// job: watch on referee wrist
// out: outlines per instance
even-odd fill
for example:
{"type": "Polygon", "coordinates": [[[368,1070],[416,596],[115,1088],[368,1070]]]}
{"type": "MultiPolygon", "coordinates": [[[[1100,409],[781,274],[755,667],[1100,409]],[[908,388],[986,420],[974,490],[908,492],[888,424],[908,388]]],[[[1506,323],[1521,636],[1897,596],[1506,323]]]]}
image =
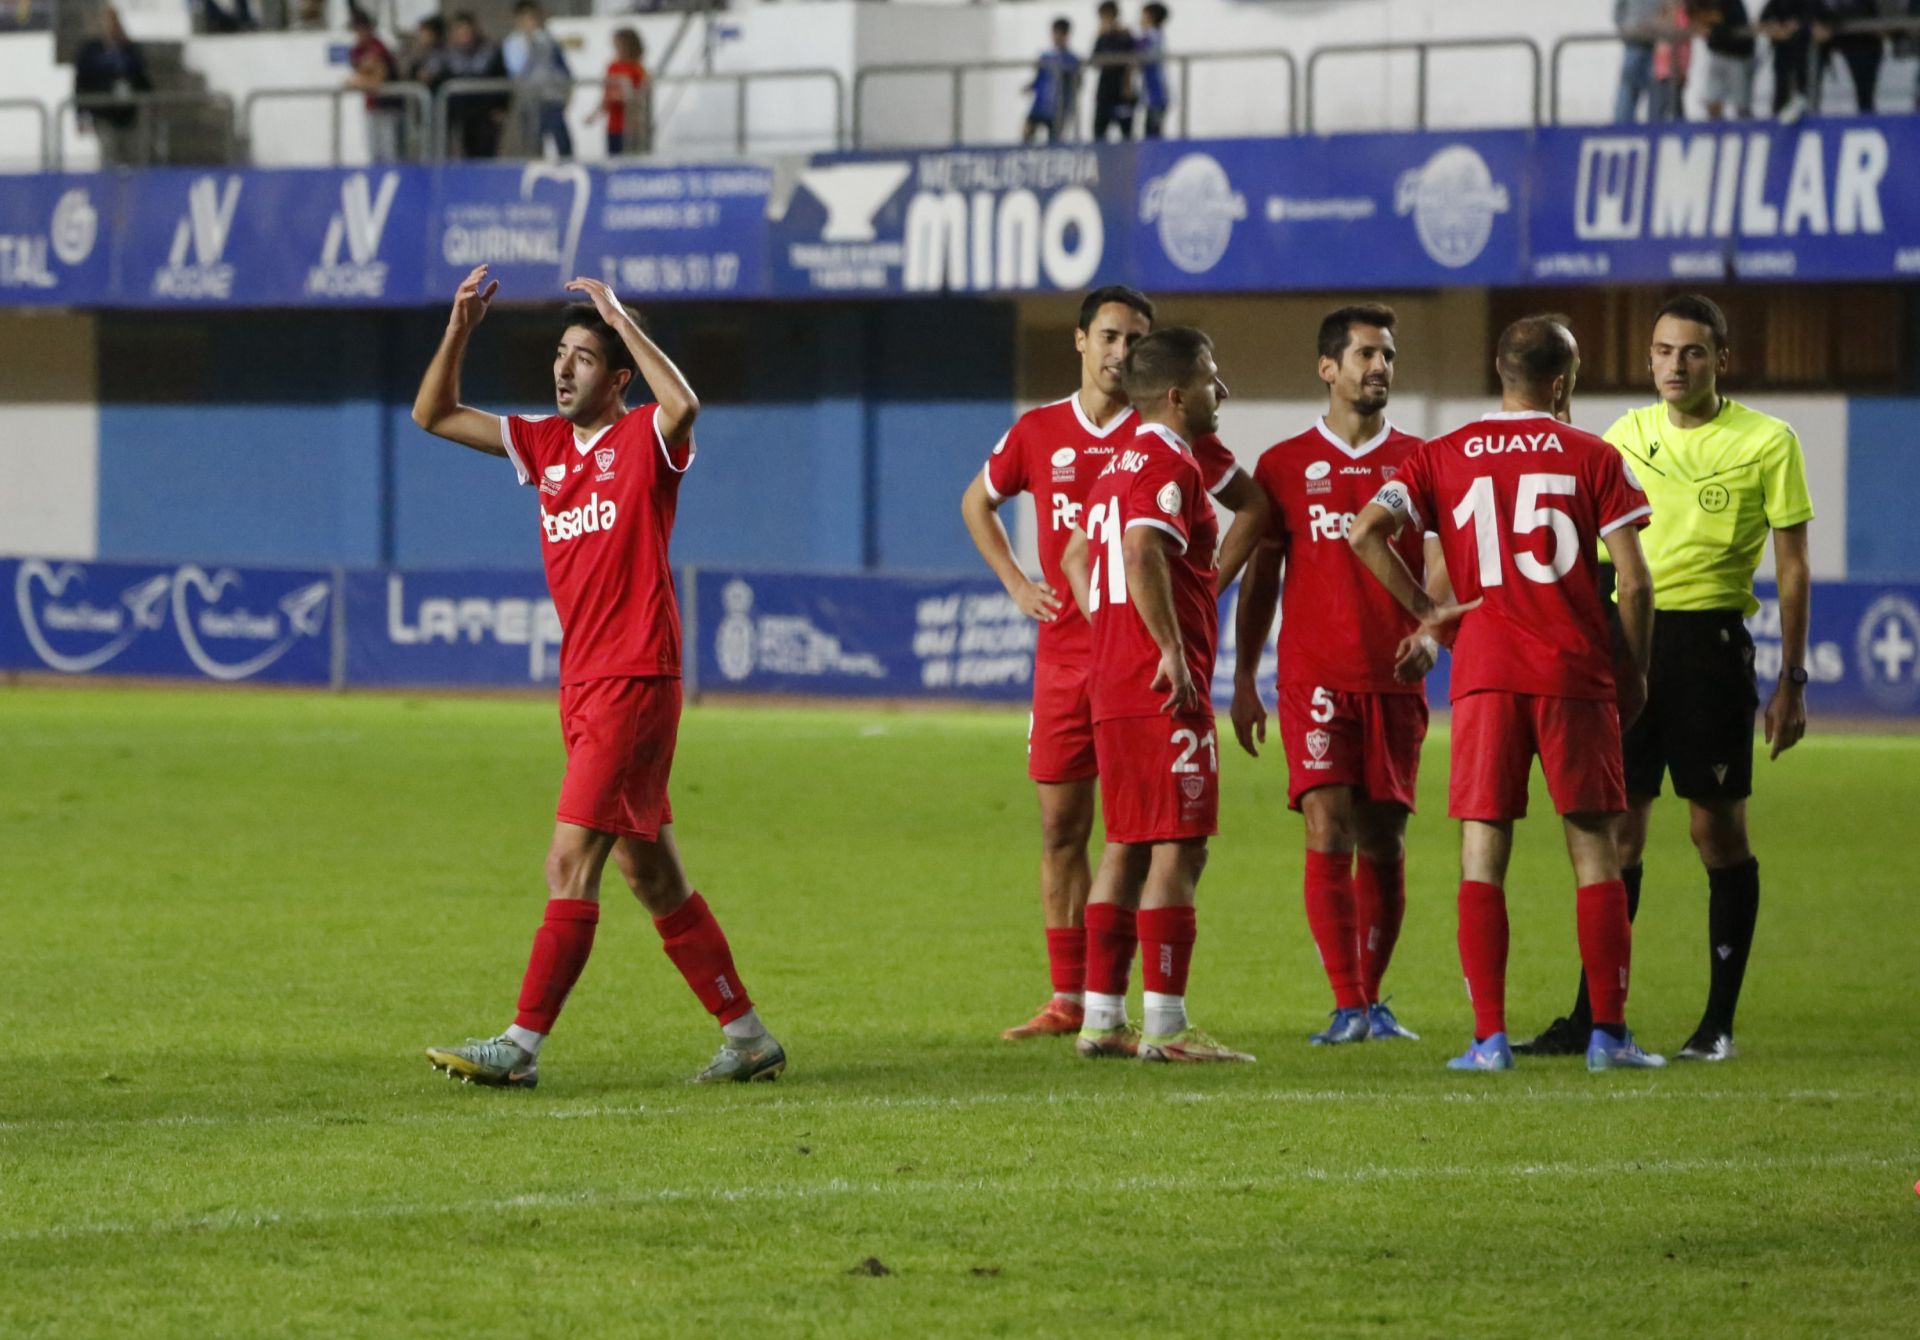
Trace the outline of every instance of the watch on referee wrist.
{"type": "Polygon", "coordinates": [[[1803,689],[1809,681],[1809,674],[1805,667],[1796,665],[1784,668],[1781,677],[1783,682],[1803,689]]]}

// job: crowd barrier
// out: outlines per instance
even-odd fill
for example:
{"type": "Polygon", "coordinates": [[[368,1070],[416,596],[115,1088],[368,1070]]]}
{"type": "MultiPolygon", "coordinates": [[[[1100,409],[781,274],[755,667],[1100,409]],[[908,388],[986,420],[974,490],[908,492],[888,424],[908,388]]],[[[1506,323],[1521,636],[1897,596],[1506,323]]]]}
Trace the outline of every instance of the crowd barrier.
{"type": "Polygon", "coordinates": [[[0,304],[81,307],[289,307],[441,305],[471,266],[491,265],[507,301],[551,301],[576,273],[599,275],[632,299],[789,298],[1068,291],[1120,280],[1158,291],[1240,292],[1372,288],[1572,282],[1898,279],[1920,274],[1920,174],[1895,168],[1920,160],[1920,117],[1757,123],[1419,133],[822,155],[782,163],[603,168],[551,163],[316,169],[176,169],[10,177],[0,200],[0,304]]]}
{"type": "MultiPolygon", "coordinates": [[[[128,564],[14,557],[0,561],[0,671],[354,687],[528,688],[558,683],[561,625],[538,572],[259,569],[210,563],[128,564]]],[[[896,576],[753,571],[701,566],[679,569],[688,689],[696,695],[793,694],[825,697],[1025,702],[1030,695],[1036,630],[990,576],[896,576]]],[[[1813,586],[1808,702],[1815,714],[1920,716],[1920,583],[1824,582],[1813,586]]],[[[1779,614],[1773,588],[1760,584],[1761,609],[1749,619],[1762,686],[1776,679],[1780,665],[1779,614]]],[[[1231,700],[1234,591],[1221,600],[1222,639],[1213,697],[1222,708],[1231,700]]],[[[1259,682],[1270,703],[1276,663],[1270,645],[1261,658],[1259,682]]],[[[1446,657],[1427,682],[1433,703],[1446,703],[1446,657]]]]}

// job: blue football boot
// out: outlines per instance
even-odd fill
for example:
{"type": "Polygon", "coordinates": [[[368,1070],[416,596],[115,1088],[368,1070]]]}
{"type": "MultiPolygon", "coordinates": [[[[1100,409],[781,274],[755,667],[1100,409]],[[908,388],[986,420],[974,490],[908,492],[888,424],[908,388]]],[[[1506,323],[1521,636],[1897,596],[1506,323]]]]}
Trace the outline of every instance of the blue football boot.
{"type": "Polygon", "coordinates": [[[1370,1030],[1369,1035],[1372,1040],[1399,1039],[1418,1041],[1420,1036],[1401,1025],[1385,1001],[1373,1003],[1368,1012],[1370,1030]]]}
{"type": "Polygon", "coordinates": [[[1330,1024],[1321,1031],[1310,1035],[1309,1043],[1316,1046],[1332,1046],[1366,1041],[1370,1037],[1371,1029],[1367,1011],[1361,1007],[1336,1009],[1332,1014],[1330,1024]]]}
{"type": "Polygon", "coordinates": [[[1494,1034],[1483,1040],[1474,1042],[1463,1054],[1448,1061],[1448,1069],[1463,1071],[1500,1071],[1514,1069],[1514,1060],[1507,1034],[1503,1031],[1494,1034]]]}
{"type": "Polygon", "coordinates": [[[1587,1069],[1595,1072],[1613,1069],[1656,1069],[1665,1067],[1667,1063],[1663,1056],[1646,1052],[1636,1043],[1630,1031],[1623,1031],[1623,1037],[1617,1040],[1600,1028],[1595,1028],[1590,1037],[1587,1052],[1587,1069]]]}

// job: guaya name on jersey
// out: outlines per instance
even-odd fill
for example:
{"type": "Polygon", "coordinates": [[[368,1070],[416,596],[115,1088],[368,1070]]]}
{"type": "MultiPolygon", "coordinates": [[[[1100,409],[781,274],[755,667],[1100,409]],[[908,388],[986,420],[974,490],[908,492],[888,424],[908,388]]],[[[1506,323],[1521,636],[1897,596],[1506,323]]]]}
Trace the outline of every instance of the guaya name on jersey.
{"type": "Polygon", "coordinates": [[[1564,448],[1557,433],[1549,431],[1545,433],[1516,433],[1468,437],[1462,447],[1464,455],[1471,458],[1486,454],[1498,454],[1520,452],[1552,452],[1564,454],[1564,448]]]}
{"type": "Polygon", "coordinates": [[[596,492],[584,504],[552,514],[541,508],[543,529],[549,543],[563,543],[581,535],[611,530],[617,515],[616,504],[611,500],[600,500],[596,492]]]}

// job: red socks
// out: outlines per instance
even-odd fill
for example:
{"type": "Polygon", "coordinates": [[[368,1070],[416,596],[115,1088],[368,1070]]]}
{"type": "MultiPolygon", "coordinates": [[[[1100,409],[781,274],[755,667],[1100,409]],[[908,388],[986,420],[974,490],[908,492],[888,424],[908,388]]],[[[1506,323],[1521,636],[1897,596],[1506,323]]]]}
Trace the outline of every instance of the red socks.
{"type": "Polygon", "coordinates": [[[1143,986],[1147,992],[1184,997],[1197,932],[1195,908],[1189,907],[1169,907],[1140,911],[1137,915],[1138,936],[1142,952],[1143,986]]]}
{"type": "Polygon", "coordinates": [[[1405,909],[1405,874],[1404,857],[1388,863],[1377,863],[1361,856],[1356,863],[1354,878],[1363,983],[1367,1000],[1372,1003],[1381,999],[1381,984],[1391,960],[1403,922],[1405,909]]]}
{"type": "Polygon", "coordinates": [[[1307,920],[1334,995],[1337,1009],[1363,1008],[1369,1003],[1362,974],[1358,918],[1352,869],[1352,854],[1329,854],[1308,849],[1305,854],[1304,890],[1307,920]]]}
{"type": "Polygon", "coordinates": [[[1617,880],[1579,888],[1577,896],[1578,941],[1590,996],[1593,1024],[1616,1030],[1623,1027],[1631,953],[1631,929],[1627,911],[1627,894],[1624,882],[1617,880]]]}
{"type": "Polygon", "coordinates": [[[1509,927],[1503,889],[1492,884],[1462,880],[1458,896],[1458,947],[1475,1017],[1474,1039],[1481,1041],[1495,1033],[1505,1032],[1504,1005],[1509,939],[1509,927]]]}
{"type": "Polygon", "coordinates": [[[1049,929],[1045,931],[1047,952],[1052,988],[1058,995],[1080,995],[1085,989],[1088,933],[1082,928],[1049,929]]]}
{"type": "Polygon", "coordinates": [[[544,920],[536,934],[517,1006],[515,1025],[543,1035],[550,1032],[590,953],[600,913],[598,902],[578,899],[551,899],[546,905],[544,920]]]}
{"type": "Polygon", "coordinates": [[[707,1011],[723,1024],[745,1015],[753,1006],[735,969],[726,937],[703,897],[696,891],[678,910],[653,922],[661,937],[665,951],[707,1011]]]}
{"type": "Polygon", "coordinates": [[[1137,938],[1134,912],[1109,903],[1090,903],[1085,911],[1085,991],[1112,996],[1125,996],[1137,938]]]}

